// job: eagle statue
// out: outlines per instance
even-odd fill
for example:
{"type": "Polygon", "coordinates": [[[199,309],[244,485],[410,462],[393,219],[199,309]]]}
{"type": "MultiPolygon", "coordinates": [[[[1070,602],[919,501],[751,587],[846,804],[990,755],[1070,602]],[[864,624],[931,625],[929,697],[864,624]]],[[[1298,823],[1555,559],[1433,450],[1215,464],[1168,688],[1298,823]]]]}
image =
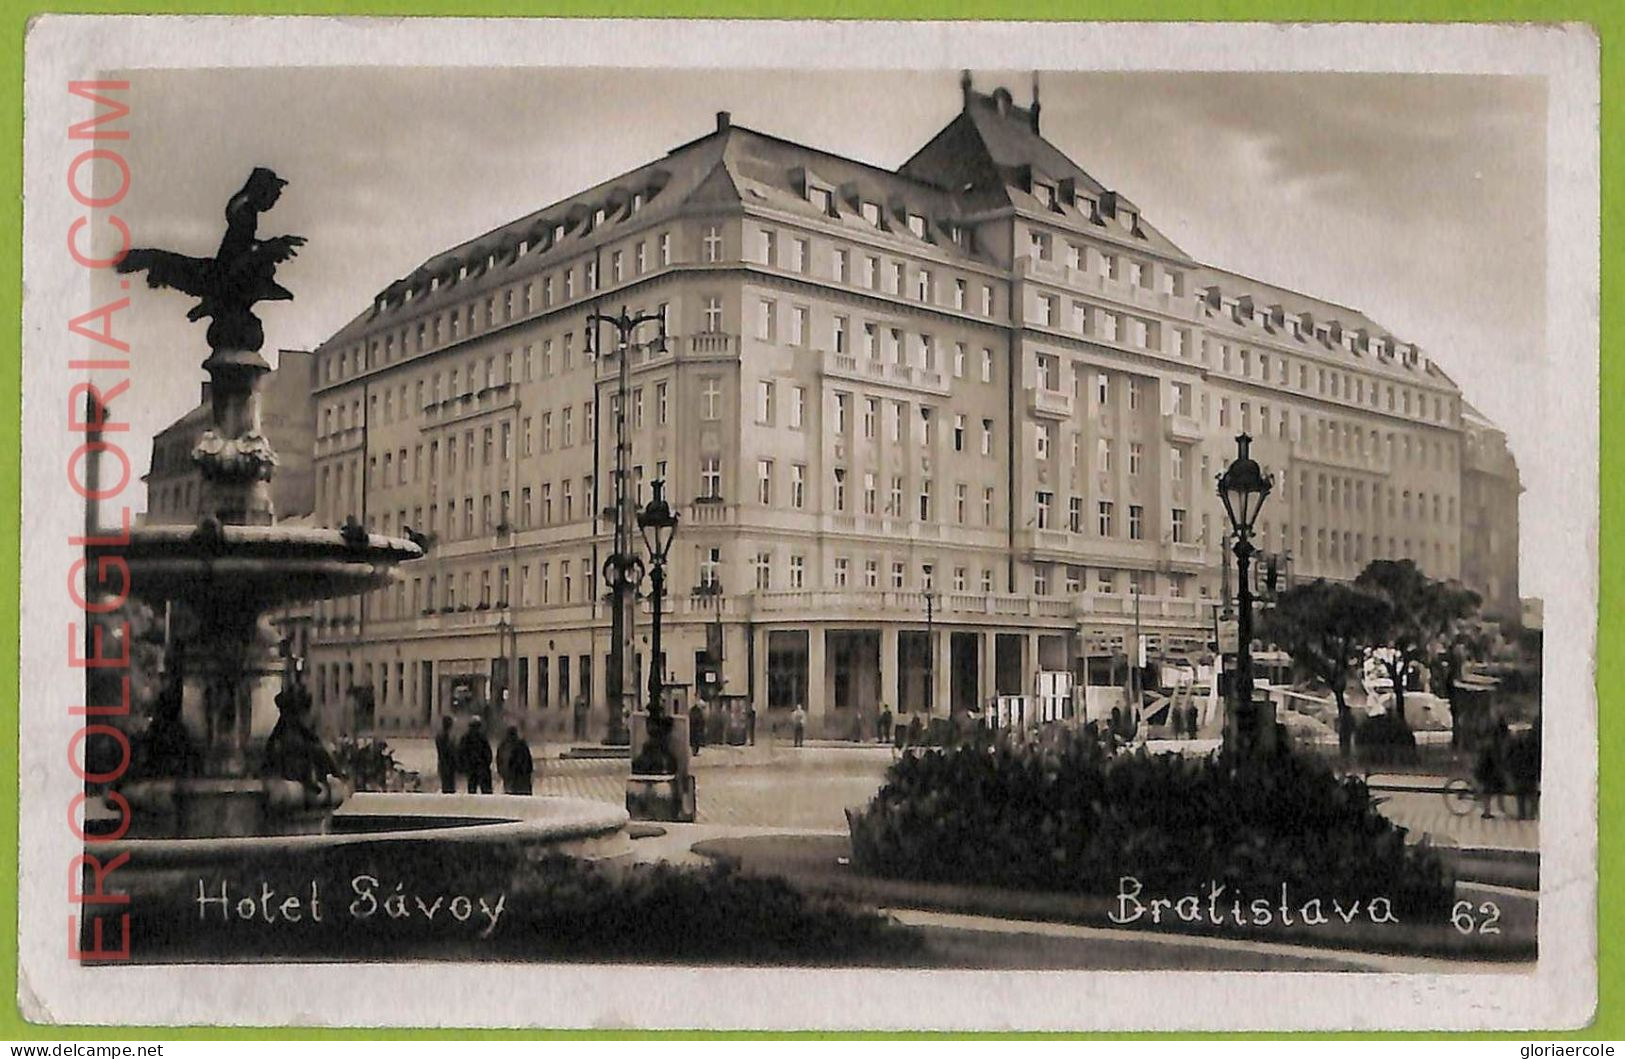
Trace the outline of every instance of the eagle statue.
{"type": "Polygon", "coordinates": [[[258,166],[226,206],[226,231],[214,258],[193,257],[170,251],[142,248],[129,250],[115,268],[121,273],[146,272],[150,288],[174,288],[200,300],[187,314],[188,320],[212,319],[206,335],[211,349],[258,352],[264,345],[263,325],[251,310],[260,301],[293,299],[293,294],[275,281],[276,266],[294,257],[306,240],[302,236],[286,235],[263,239],[257,237],[258,216],[274,206],[287,182],[270,169],[258,166]]]}

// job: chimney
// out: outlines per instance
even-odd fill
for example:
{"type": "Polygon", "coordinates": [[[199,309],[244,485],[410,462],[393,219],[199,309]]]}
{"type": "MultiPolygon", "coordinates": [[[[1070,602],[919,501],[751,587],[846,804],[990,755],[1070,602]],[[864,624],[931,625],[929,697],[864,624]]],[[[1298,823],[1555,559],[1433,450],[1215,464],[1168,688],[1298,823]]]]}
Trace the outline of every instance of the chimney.
{"type": "Polygon", "coordinates": [[[731,125],[731,114],[727,111],[718,111],[716,114],[716,131],[720,133],[729,129],[731,125]]]}
{"type": "Polygon", "coordinates": [[[1031,131],[1037,136],[1040,130],[1039,74],[1034,70],[1032,81],[1032,100],[1029,113],[1031,131]]]}
{"type": "Polygon", "coordinates": [[[201,382],[201,389],[200,404],[210,404],[212,395],[211,380],[206,379],[201,382]]]}

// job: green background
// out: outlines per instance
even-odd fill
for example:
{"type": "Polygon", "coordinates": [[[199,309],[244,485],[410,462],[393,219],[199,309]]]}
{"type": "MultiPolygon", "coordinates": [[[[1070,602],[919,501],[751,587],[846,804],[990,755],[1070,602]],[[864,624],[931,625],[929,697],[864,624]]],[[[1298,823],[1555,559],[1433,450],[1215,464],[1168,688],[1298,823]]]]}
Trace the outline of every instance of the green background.
{"type": "MultiPolygon", "coordinates": [[[[326,0],[85,0],[47,4],[0,0],[0,71],[9,71],[0,90],[0,175],[0,262],[0,346],[0,539],[11,542],[0,562],[0,584],[19,580],[20,490],[21,199],[24,36],[29,18],[45,13],[322,14],[504,16],[723,17],[731,18],[948,20],[997,19],[1028,21],[1125,20],[1480,22],[1584,22],[1601,38],[1602,296],[1603,351],[1622,314],[1621,279],[1625,259],[1614,243],[1625,209],[1618,173],[1625,168],[1619,96],[1625,89],[1625,2],[1618,0],[1095,0],[1085,3],[1002,0],[692,0],[677,2],[586,0],[520,6],[487,0],[366,0],[342,4],[326,0]]],[[[1625,502],[1625,456],[1615,415],[1625,415],[1621,366],[1604,355],[1600,366],[1601,460],[1600,611],[1597,677],[1599,693],[1599,819],[1612,822],[1625,812],[1625,718],[1610,715],[1616,696],[1604,691],[1625,682],[1625,662],[1617,645],[1624,628],[1621,550],[1609,539],[1625,502]]],[[[1470,1034],[1467,1038],[1529,1041],[1555,1039],[1625,1039],[1625,941],[1625,894],[1617,892],[1625,846],[1613,828],[1601,828],[1599,862],[1599,1005],[1592,1025],[1574,1033],[1470,1034]]],[[[0,929],[0,1037],[22,1040],[378,1039],[377,1032],[351,1030],[113,1029],[30,1025],[16,1007],[16,931],[0,929]]],[[[16,791],[18,716],[18,597],[0,591],[0,635],[6,671],[0,705],[0,791],[16,791]]],[[[17,817],[14,799],[0,814],[0,907],[17,908],[17,817]]],[[[392,1033],[422,1039],[594,1039],[601,1032],[458,1031],[392,1033]]],[[[616,1033],[616,1037],[691,1037],[688,1033],[616,1033]]],[[[781,1036],[772,1034],[716,1034],[707,1036],[742,1038],[781,1036]]],[[[1304,1034],[1311,1038],[1354,1038],[1368,1035],[1304,1034]]],[[[1097,1035],[1184,1038],[1190,1034],[1097,1035]]],[[[1431,1038],[1437,1034],[1386,1034],[1392,1038],[1431,1038]]],[[[854,1034],[799,1034],[804,1037],[873,1036],[854,1034]]],[[[1242,1039],[1289,1035],[1233,1034],[1242,1039]]]]}

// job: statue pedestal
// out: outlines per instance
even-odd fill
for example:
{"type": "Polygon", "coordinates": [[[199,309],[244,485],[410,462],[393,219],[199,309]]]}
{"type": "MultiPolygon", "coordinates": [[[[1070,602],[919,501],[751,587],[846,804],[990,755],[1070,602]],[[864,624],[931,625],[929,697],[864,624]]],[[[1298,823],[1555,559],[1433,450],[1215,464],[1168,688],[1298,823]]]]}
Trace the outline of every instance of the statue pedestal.
{"type": "Polygon", "coordinates": [[[691,775],[633,776],[628,778],[626,785],[626,807],[628,815],[632,820],[667,822],[695,822],[697,801],[695,778],[691,775]]]}
{"type": "MultiPolygon", "coordinates": [[[[685,713],[670,717],[671,726],[666,744],[673,767],[672,773],[644,775],[634,773],[626,782],[626,808],[631,819],[666,822],[694,822],[696,814],[696,783],[690,772],[690,750],[688,740],[688,719],[685,713]]],[[[634,763],[646,742],[648,714],[640,711],[631,717],[631,745],[634,763]]]]}

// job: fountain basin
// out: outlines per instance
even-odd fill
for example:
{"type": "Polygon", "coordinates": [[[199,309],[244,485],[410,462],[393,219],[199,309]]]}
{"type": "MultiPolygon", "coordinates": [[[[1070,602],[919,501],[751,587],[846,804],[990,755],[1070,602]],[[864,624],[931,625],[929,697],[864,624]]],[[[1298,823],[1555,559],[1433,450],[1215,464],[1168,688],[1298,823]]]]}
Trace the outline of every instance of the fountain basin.
{"type": "Polygon", "coordinates": [[[408,539],[369,534],[365,540],[347,539],[341,530],[285,526],[214,525],[207,528],[184,526],[150,526],[133,528],[122,543],[99,544],[87,550],[92,559],[113,555],[129,563],[132,592],[149,602],[180,601],[194,604],[214,600],[238,610],[263,610],[285,603],[352,596],[390,583],[393,565],[422,557],[422,548],[408,539]]]}

